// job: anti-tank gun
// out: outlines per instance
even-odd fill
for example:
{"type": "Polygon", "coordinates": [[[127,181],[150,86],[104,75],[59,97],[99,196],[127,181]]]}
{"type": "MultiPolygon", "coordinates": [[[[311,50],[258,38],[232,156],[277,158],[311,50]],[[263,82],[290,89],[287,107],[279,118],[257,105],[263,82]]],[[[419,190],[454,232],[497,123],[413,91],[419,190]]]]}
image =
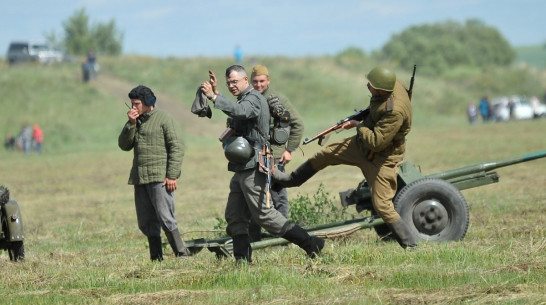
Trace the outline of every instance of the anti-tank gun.
{"type": "MultiPolygon", "coordinates": [[[[499,182],[499,174],[493,170],[500,168],[546,157],[546,150],[509,159],[475,164],[430,174],[423,174],[418,166],[407,161],[401,164],[399,170],[396,196],[393,201],[395,208],[408,225],[418,240],[443,241],[456,241],[462,239],[465,235],[469,226],[469,211],[467,202],[460,191],[499,182]]],[[[340,192],[341,204],[345,207],[354,205],[358,212],[369,211],[371,215],[346,221],[317,225],[306,228],[310,234],[326,238],[333,238],[348,235],[359,230],[367,228],[374,228],[381,237],[389,236],[390,230],[374,210],[371,201],[371,193],[366,181],[362,180],[355,188],[340,192]]],[[[184,241],[187,247],[194,254],[205,248],[213,252],[218,256],[231,256],[232,250],[232,241],[229,237],[208,240],[203,238],[184,241]]],[[[275,238],[265,234],[261,241],[251,243],[251,247],[255,250],[290,243],[282,238],[275,238]]]]}
{"type": "MultiPolygon", "coordinates": [[[[469,214],[467,202],[460,191],[493,183],[499,182],[499,176],[494,170],[504,167],[546,157],[546,150],[504,160],[485,162],[425,175],[421,173],[419,167],[407,161],[400,165],[397,183],[397,192],[393,202],[395,208],[402,218],[409,224],[410,228],[419,240],[445,241],[460,240],[465,236],[469,225],[469,214]]],[[[355,205],[357,211],[371,211],[372,215],[376,215],[371,202],[371,193],[366,181],[362,180],[357,187],[340,193],[340,198],[343,206],[355,205]]],[[[386,224],[373,227],[380,236],[387,236],[390,232],[386,224]]]]}

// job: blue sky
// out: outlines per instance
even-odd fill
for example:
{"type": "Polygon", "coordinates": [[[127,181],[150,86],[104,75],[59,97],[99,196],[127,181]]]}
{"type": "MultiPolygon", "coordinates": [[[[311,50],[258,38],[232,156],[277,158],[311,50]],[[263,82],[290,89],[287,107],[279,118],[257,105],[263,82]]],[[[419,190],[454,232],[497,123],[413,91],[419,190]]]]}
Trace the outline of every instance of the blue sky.
{"type": "Polygon", "coordinates": [[[464,22],[469,19],[479,19],[487,25],[497,28],[512,46],[538,45],[546,43],[546,0],[462,0],[448,1],[408,0],[349,0],[345,1],[317,0],[290,1],[286,0],[223,1],[159,0],[54,0],[43,2],[32,0],[22,0],[12,1],[2,0],[0,17],[0,56],[4,56],[10,41],[17,40],[44,41],[44,33],[63,34],[62,23],[84,7],[92,23],[106,23],[113,19],[118,29],[124,34],[123,47],[124,54],[137,54],[161,57],[170,56],[231,56],[236,45],[241,45],[245,56],[260,55],[301,56],[335,54],[351,46],[357,47],[369,52],[381,48],[392,36],[413,25],[428,24],[450,20],[464,22]]]}

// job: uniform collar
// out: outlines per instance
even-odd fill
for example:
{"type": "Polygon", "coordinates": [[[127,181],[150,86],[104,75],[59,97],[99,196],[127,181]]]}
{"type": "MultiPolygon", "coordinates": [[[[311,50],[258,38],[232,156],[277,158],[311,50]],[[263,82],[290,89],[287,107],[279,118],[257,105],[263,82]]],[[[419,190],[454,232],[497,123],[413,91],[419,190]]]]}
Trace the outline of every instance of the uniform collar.
{"type": "Polygon", "coordinates": [[[242,100],[247,95],[255,89],[253,87],[249,85],[237,98],[237,100],[242,100]]]}

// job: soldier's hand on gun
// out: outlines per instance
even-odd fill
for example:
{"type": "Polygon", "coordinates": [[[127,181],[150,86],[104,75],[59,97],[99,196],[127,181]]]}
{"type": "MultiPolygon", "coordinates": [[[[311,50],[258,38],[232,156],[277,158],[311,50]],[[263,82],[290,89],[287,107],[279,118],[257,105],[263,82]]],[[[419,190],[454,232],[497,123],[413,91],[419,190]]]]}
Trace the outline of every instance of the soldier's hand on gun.
{"type": "Polygon", "coordinates": [[[360,121],[354,120],[350,120],[348,121],[343,123],[343,125],[341,127],[344,129],[349,129],[357,126],[359,122],[360,121]]]}
{"type": "Polygon", "coordinates": [[[177,180],[175,179],[165,178],[164,183],[163,181],[163,186],[166,186],[168,192],[172,192],[176,190],[177,188],[177,180]]]}

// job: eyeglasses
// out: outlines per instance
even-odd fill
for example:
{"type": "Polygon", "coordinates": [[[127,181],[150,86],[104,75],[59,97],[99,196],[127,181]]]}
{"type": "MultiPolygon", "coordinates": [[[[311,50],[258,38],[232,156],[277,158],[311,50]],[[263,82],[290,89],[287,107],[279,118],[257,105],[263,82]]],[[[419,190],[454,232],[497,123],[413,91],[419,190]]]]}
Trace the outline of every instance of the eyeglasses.
{"type": "Polygon", "coordinates": [[[242,80],[243,79],[237,79],[239,80],[234,80],[226,81],[226,86],[229,87],[231,85],[237,85],[238,82],[242,80]]]}

